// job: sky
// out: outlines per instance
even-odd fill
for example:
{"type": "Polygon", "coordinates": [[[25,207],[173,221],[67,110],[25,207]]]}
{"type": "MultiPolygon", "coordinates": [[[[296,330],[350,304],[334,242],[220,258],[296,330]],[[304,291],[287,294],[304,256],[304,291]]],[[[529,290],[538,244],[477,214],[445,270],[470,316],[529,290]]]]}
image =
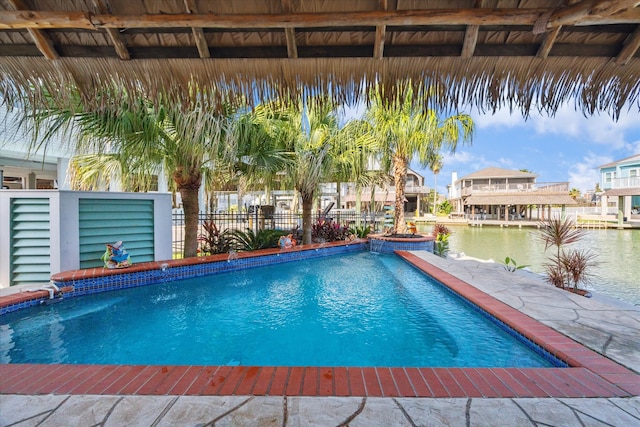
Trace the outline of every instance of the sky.
{"type": "MultiPolygon", "coordinates": [[[[458,178],[488,167],[496,167],[514,170],[526,169],[538,175],[537,182],[569,182],[570,188],[576,188],[583,192],[594,189],[600,178],[598,166],[640,153],[640,112],[638,106],[623,110],[617,122],[605,114],[586,117],[580,112],[574,111],[573,106],[564,105],[551,117],[534,112],[526,121],[519,112],[510,113],[508,109],[502,109],[493,114],[484,114],[473,111],[460,111],[472,115],[475,125],[475,133],[471,146],[459,146],[454,155],[445,152],[443,167],[436,180],[436,186],[439,193],[447,194],[446,186],[451,183],[452,172],[457,172],[458,178]]],[[[428,169],[424,169],[414,162],[411,168],[425,177],[425,186],[434,186],[434,174],[428,169]]],[[[351,111],[354,116],[361,111],[351,111]]]]}

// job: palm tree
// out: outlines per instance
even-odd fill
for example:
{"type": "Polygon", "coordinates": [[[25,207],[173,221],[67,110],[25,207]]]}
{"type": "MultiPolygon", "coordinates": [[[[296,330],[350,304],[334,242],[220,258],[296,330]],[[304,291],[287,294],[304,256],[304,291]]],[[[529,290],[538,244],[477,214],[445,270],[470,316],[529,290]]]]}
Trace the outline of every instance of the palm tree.
{"type": "Polygon", "coordinates": [[[253,120],[260,125],[261,129],[259,133],[272,139],[271,147],[280,147],[281,153],[287,153],[288,160],[283,162],[284,173],[278,176],[285,179],[299,194],[302,201],[302,214],[303,244],[311,244],[312,212],[313,201],[320,183],[349,178],[361,173],[365,168],[360,151],[364,147],[372,148],[373,140],[364,123],[351,122],[340,128],[335,105],[323,97],[313,97],[301,101],[297,104],[286,104],[278,101],[274,101],[257,106],[253,111],[253,120]]]}
{"type": "Polygon", "coordinates": [[[465,114],[457,114],[442,120],[438,116],[437,112],[425,106],[428,95],[423,89],[413,89],[409,83],[398,84],[393,94],[385,93],[383,88],[377,87],[370,96],[371,104],[364,117],[370,122],[381,149],[384,164],[392,164],[395,188],[395,202],[393,234],[402,234],[407,232],[404,217],[405,183],[409,164],[416,155],[422,165],[426,167],[431,159],[445,147],[454,153],[460,139],[464,143],[471,143],[474,127],[472,118],[465,114]]]}
{"type": "Polygon", "coordinates": [[[92,187],[100,180],[108,181],[112,175],[117,175],[125,185],[125,189],[148,181],[150,176],[159,174],[161,168],[168,172],[181,195],[185,218],[184,257],[197,256],[197,242],[199,206],[198,193],[202,182],[203,172],[218,155],[220,147],[230,133],[232,109],[227,104],[216,110],[195,107],[185,111],[177,105],[153,105],[143,100],[133,103],[105,101],[103,108],[99,110],[85,108],[78,93],[70,93],[68,97],[75,97],[74,103],[60,106],[51,99],[47,102],[24,110],[24,122],[28,126],[33,126],[35,139],[44,132],[43,143],[47,144],[47,137],[62,129],[78,135],[72,150],[84,155],[75,159],[77,177],[83,180],[85,186],[92,187]]]}
{"type": "Polygon", "coordinates": [[[575,188],[571,188],[571,189],[569,192],[570,197],[574,200],[575,200],[579,197],[581,193],[579,189],[575,188]]]}
{"type": "Polygon", "coordinates": [[[436,215],[437,199],[437,176],[441,170],[443,165],[443,156],[439,153],[435,153],[433,157],[429,160],[428,165],[429,169],[433,172],[434,176],[434,197],[433,214],[436,215]]]}

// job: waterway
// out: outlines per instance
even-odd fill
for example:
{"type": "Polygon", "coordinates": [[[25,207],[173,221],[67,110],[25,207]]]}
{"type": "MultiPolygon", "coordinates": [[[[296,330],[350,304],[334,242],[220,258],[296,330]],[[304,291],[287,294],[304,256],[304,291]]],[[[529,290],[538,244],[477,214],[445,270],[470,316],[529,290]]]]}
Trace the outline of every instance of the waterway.
{"type": "MultiPolygon", "coordinates": [[[[580,241],[565,247],[569,249],[587,249],[596,254],[597,265],[590,270],[593,276],[590,282],[582,287],[590,290],[596,293],[612,297],[640,306],[640,230],[598,229],[600,230],[586,230],[586,234],[580,241]]],[[[450,239],[450,252],[464,253],[469,256],[485,260],[491,259],[497,262],[504,261],[506,256],[515,259],[518,265],[527,265],[530,270],[537,273],[544,273],[544,264],[549,263],[549,257],[553,256],[555,247],[545,250],[544,244],[539,238],[539,231],[534,228],[515,228],[455,226],[447,226],[452,232],[450,239]]],[[[426,226],[424,232],[430,231],[431,227],[426,226]]]]}

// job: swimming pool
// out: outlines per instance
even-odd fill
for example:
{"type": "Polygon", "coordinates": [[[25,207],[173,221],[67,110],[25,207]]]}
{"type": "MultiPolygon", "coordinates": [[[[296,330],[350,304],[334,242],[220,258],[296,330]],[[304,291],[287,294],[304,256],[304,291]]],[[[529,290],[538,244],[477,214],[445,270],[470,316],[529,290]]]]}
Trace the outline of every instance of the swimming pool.
{"type": "Polygon", "coordinates": [[[361,252],[337,257],[325,257],[213,275],[68,299],[50,306],[29,308],[0,317],[0,363],[53,363],[281,366],[369,366],[548,367],[550,362],[505,332],[497,324],[436,282],[393,255],[377,255],[361,252]]]}

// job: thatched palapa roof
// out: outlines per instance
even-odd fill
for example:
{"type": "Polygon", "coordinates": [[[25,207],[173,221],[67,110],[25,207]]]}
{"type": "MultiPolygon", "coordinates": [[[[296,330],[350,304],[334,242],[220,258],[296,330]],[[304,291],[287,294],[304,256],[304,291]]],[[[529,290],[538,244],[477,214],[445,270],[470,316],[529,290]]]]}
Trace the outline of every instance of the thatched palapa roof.
{"type": "Polygon", "coordinates": [[[269,0],[145,0],[0,0],[0,92],[8,100],[45,89],[62,95],[67,86],[79,86],[89,101],[104,88],[124,87],[128,95],[156,98],[162,94],[178,101],[199,100],[195,92],[252,98],[276,94],[298,95],[305,87],[326,91],[339,101],[356,101],[361,88],[408,78],[434,89],[433,105],[446,108],[471,107],[490,111],[503,106],[518,109],[526,114],[535,107],[553,112],[564,102],[570,101],[587,114],[602,110],[615,117],[624,107],[640,108],[640,0],[343,0],[339,1],[269,0]]]}

